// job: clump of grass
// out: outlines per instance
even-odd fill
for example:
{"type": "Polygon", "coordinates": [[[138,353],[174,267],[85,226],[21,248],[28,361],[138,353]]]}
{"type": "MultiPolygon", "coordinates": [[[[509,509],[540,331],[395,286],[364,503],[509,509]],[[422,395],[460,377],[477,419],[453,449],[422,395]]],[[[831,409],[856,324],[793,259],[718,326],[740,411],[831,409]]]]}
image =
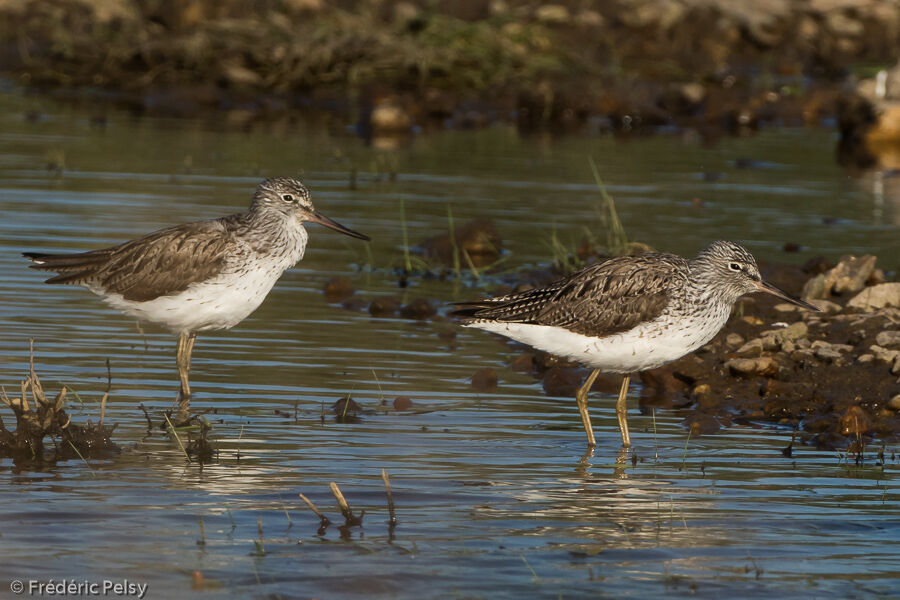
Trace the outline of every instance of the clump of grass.
{"type": "Polygon", "coordinates": [[[625,230],[618,216],[613,198],[609,195],[601,178],[593,157],[589,156],[589,162],[593,176],[599,191],[603,204],[598,210],[606,232],[606,249],[612,256],[628,253],[629,246],[625,230]]]}
{"type": "MultiPolygon", "coordinates": [[[[15,414],[16,428],[10,431],[0,418],[0,456],[10,457],[17,461],[42,462],[52,462],[78,457],[89,466],[85,456],[101,456],[120,451],[111,441],[110,436],[115,427],[102,425],[103,413],[100,423],[96,425],[89,421],[85,425],[74,424],[64,408],[68,389],[64,385],[54,399],[47,395],[35,370],[33,340],[30,341],[30,352],[29,371],[26,377],[20,384],[20,397],[10,397],[4,388],[0,387],[0,400],[15,414]],[[54,443],[54,449],[45,453],[44,439],[49,437],[54,443]]],[[[104,397],[104,409],[109,387],[104,397]]]]}

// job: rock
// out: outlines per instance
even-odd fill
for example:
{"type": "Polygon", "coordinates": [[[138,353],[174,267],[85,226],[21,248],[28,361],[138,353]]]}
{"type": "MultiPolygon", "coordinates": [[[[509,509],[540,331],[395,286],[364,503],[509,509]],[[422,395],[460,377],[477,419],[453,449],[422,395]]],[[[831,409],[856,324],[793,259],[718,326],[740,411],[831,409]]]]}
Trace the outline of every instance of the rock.
{"type": "Polygon", "coordinates": [[[895,374],[900,374],[900,355],[898,355],[894,360],[892,370],[891,368],[891,373],[897,375],[895,374]]]}
{"type": "Polygon", "coordinates": [[[729,333],[726,337],[726,345],[732,348],[736,348],[742,346],[745,340],[740,334],[734,333],[729,333]]]}
{"type": "Polygon", "coordinates": [[[345,300],[341,305],[343,309],[351,311],[362,311],[366,310],[369,306],[369,302],[363,298],[355,297],[350,297],[345,300]]]}
{"type": "Polygon", "coordinates": [[[787,327],[778,329],[768,330],[762,333],[763,342],[764,348],[766,345],[766,339],[773,340],[777,345],[776,349],[782,345],[784,341],[789,341],[793,342],[800,339],[807,337],[809,330],[806,323],[798,321],[787,327]]]}
{"type": "Polygon", "coordinates": [[[401,316],[408,318],[422,320],[434,315],[437,312],[435,307],[426,299],[422,298],[417,298],[401,308],[400,311],[401,316]]]}
{"type": "Polygon", "coordinates": [[[468,264],[466,253],[475,267],[486,266],[496,261],[500,256],[502,248],[502,240],[493,222],[488,219],[476,219],[454,230],[455,244],[448,232],[428,239],[421,244],[418,249],[430,259],[438,261],[447,266],[454,266],[454,253],[457,253],[459,264],[465,269],[468,264]]]}
{"type": "Polygon", "coordinates": [[[395,410],[402,411],[408,410],[412,405],[413,403],[411,399],[403,396],[399,396],[394,399],[393,403],[393,407],[395,410]]]}
{"type": "Polygon", "coordinates": [[[774,310],[781,312],[795,312],[801,309],[797,306],[789,303],[779,303],[774,306],[774,310]]]}
{"type": "Polygon", "coordinates": [[[579,370],[574,368],[554,366],[547,370],[542,379],[542,386],[545,393],[550,396],[566,396],[573,397],[582,384],[582,376],[579,370]]]}
{"type": "Polygon", "coordinates": [[[778,373],[778,363],[770,357],[760,357],[756,358],[742,358],[726,361],[725,367],[730,370],[732,374],[744,376],[759,375],[770,376],[778,373]]]}
{"type": "MultiPolygon", "coordinates": [[[[840,304],[824,299],[809,299],[808,301],[817,307],[824,312],[829,314],[836,313],[840,312],[843,308],[840,304]]],[[[814,314],[812,313],[805,313],[808,314],[814,314]]]]}
{"type": "Polygon", "coordinates": [[[801,296],[808,301],[818,298],[824,298],[828,295],[829,291],[826,287],[825,278],[825,274],[820,274],[806,281],[802,290],[801,296]]]}
{"type": "Polygon", "coordinates": [[[757,357],[761,355],[764,347],[763,340],[760,338],[756,338],[751,340],[739,348],[736,352],[739,356],[746,357],[757,357]]]}
{"type": "Polygon", "coordinates": [[[393,296],[385,296],[374,299],[369,306],[369,313],[374,316],[389,316],[395,314],[399,308],[401,304],[399,299],[393,296]]]}
{"type": "Polygon", "coordinates": [[[848,352],[853,350],[853,346],[846,344],[829,343],[821,340],[817,340],[812,343],[811,347],[814,351],[820,349],[826,349],[841,353],[842,352],[848,352]]]}
{"type": "Polygon", "coordinates": [[[569,10],[566,6],[557,4],[543,4],[537,8],[534,14],[536,19],[540,22],[547,24],[562,24],[568,22],[570,18],[569,10]]]}
{"type": "Polygon", "coordinates": [[[792,353],[796,348],[795,344],[790,341],[786,341],[782,344],[781,349],[782,351],[788,354],[792,353]]]}
{"type": "Polygon", "coordinates": [[[334,402],[331,407],[333,412],[339,417],[348,416],[355,416],[362,410],[359,404],[349,396],[345,396],[334,402]]]}
{"type": "Polygon", "coordinates": [[[900,350],[890,350],[877,345],[872,345],[869,349],[874,356],[876,360],[887,363],[892,364],[900,354],[900,350]]]}
{"type": "Polygon", "coordinates": [[[900,331],[896,330],[887,330],[879,333],[876,337],[876,341],[877,345],[888,348],[900,347],[900,331]]]}
{"type": "Polygon", "coordinates": [[[533,354],[526,353],[518,356],[513,361],[510,366],[512,370],[522,373],[532,373],[535,368],[535,358],[533,354]]]}
{"type": "Polygon", "coordinates": [[[605,21],[604,17],[599,12],[588,9],[584,9],[577,14],[575,22],[577,26],[587,28],[598,28],[602,27],[605,21]]]}
{"type": "Polygon", "coordinates": [[[884,283],[866,288],[847,302],[848,307],[858,308],[863,310],[870,311],[888,306],[896,307],[900,307],[900,282],[894,282],[890,283],[884,283]]]}
{"type": "Polygon", "coordinates": [[[867,364],[871,363],[875,361],[875,355],[868,353],[866,353],[861,355],[857,358],[857,362],[861,364],[867,364]]]}
{"type": "Polygon", "coordinates": [[[871,428],[871,420],[863,409],[859,406],[854,405],[848,408],[845,414],[841,417],[840,424],[841,433],[846,436],[851,435],[860,435],[868,432],[871,428]]]}
{"type": "Polygon", "coordinates": [[[746,323],[752,325],[761,325],[765,322],[759,317],[752,315],[747,315],[741,318],[741,320],[746,323]]]}
{"type": "Polygon", "coordinates": [[[869,277],[866,281],[867,286],[877,285],[886,281],[884,271],[881,269],[877,268],[872,271],[869,277]]]}
{"type": "Polygon", "coordinates": [[[825,285],[826,291],[835,294],[854,293],[863,289],[867,280],[875,267],[876,257],[872,255],[865,255],[860,257],[850,256],[842,258],[835,267],[825,274],[825,285]]]}
{"type": "Polygon", "coordinates": [[[823,341],[819,340],[813,342],[812,347],[814,353],[817,358],[830,362],[838,360],[841,358],[841,354],[833,345],[823,341]]]}
{"type": "Polygon", "coordinates": [[[496,371],[491,368],[484,368],[475,372],[471,379],[471,385],[476,391],[483,392],[487,392],[496,390],[498,383],[498,377],[496,371]]]}
{"type": "Polygon", "coordinates": [[[328,280],[323,288],[323,292],[328,302],[333,303],[340,302],[352,296],[355,292],[353,285],[349,278],[342,276],[336,276],[328,280]]]}
{"type": "Polygon", "coordinates": [[[895,411],[900,411],[900,394],[896,394],[888,403],[888,407],[895,411]]]}

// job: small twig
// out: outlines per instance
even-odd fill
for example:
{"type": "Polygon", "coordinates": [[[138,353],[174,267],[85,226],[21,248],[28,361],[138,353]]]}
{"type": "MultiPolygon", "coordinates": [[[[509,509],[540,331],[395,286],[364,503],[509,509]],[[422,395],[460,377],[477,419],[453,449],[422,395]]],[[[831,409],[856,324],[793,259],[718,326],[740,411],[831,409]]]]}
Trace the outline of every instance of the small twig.
{"type": "Polygon", "coordinates": [[[299,496],[308,506],[319,518],[323,527],[326,527],[331,524],[331,522],[326,515],[325,515],[316,507],[312,501],[307,498],[304,494],[300,493],[299,496]]]}
{"type": "Polygon", "coordinates": [[[395,507],[392,495],[389,477],[384,467],[382,470],[382,479],[383,479],[386,491],[389,513],[389,524],[391,528],[395,527],[397,523],[395,515],[395,507]]]}
{"type": "Polygon", "coordinates": [[[153,430],[153,424],[149,414],[145,406],[141,403],[139,407],[143,412],[148,424],[148,432],[153,430]]]}
{"type": "Polygon", "coordinates": [[[111,389],[111,369],[110,362],[109,358],[106,359],[107,375],[107,387],[105,392],[101,400],[100,409],[99,425],[102,427],[103,425],[105,414],[107,400],[111,389]]]}
{"type": "Polygon", "coordinates": [[[360,516],[358,517],[354,515],[346,500],[335,482],[331,482],[330,485],[331,490],[335,497],[339,505],[341,512],[345,519],[348,525],[354,525],[361,524],[364,511],[361,511],[360,516]]]}

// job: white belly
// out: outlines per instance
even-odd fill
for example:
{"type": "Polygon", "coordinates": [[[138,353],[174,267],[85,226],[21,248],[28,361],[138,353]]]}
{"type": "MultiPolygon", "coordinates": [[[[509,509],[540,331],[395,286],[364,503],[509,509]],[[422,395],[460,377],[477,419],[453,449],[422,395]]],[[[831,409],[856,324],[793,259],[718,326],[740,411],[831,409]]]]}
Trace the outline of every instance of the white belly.
{"type": "Polygon", "coordinates": [[[149,301],[138,302],[125,299],[121,294],[109,294],[97,289],[91,290],[103,297],[106,303],[130,316],[139,320],[157,324],[179,333],[231,328],[251,314],[262,302],[285,270],[293,266],[302,258],[306,239],[305,232],[301,227],[302,234],[297,239],[297,243],[287,252],[277,255],[252,254],[252,259],[247,261],[247,254],[233,258],[220,275],[206,281],[192,284],[182,292],[158,297],[149,301]]]}
{"type": "Polygon", "coordinates": [[[713,338],[727,320],[728,312],[703,320],[675,319],[666,315],[655,321],[643,324],[629,331],[600,338],[574,333],[561,328],[542,325],[511,323],[478,322],[467,325],[500,334],[554,355],[566,358],[607,373],[630,373],[658,367],[673,361],[697,349],[713,338]]]}

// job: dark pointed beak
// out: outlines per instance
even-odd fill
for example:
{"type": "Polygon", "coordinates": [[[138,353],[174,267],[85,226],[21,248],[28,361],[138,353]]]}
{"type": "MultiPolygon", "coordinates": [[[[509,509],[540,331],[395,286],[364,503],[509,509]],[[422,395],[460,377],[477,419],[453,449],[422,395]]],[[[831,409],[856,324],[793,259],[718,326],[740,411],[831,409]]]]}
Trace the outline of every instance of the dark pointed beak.
{"type": "Polygon", "coordinates": [[[823,310],[812,304],[792,296],[776,287],[762,280],[755,283],[759,291],[768,293],[785,300],[800,307],[817,312],[821,312],[823,310]]]}
{"type": "Polygon", "coordinates": [[[308,215],[307,220],[311,222],[317,223],[334,230],[349,236],[367,241],[370,241],[370,237],[350,229],[340,224],[317,211],[311,211],[308,215]]]}

